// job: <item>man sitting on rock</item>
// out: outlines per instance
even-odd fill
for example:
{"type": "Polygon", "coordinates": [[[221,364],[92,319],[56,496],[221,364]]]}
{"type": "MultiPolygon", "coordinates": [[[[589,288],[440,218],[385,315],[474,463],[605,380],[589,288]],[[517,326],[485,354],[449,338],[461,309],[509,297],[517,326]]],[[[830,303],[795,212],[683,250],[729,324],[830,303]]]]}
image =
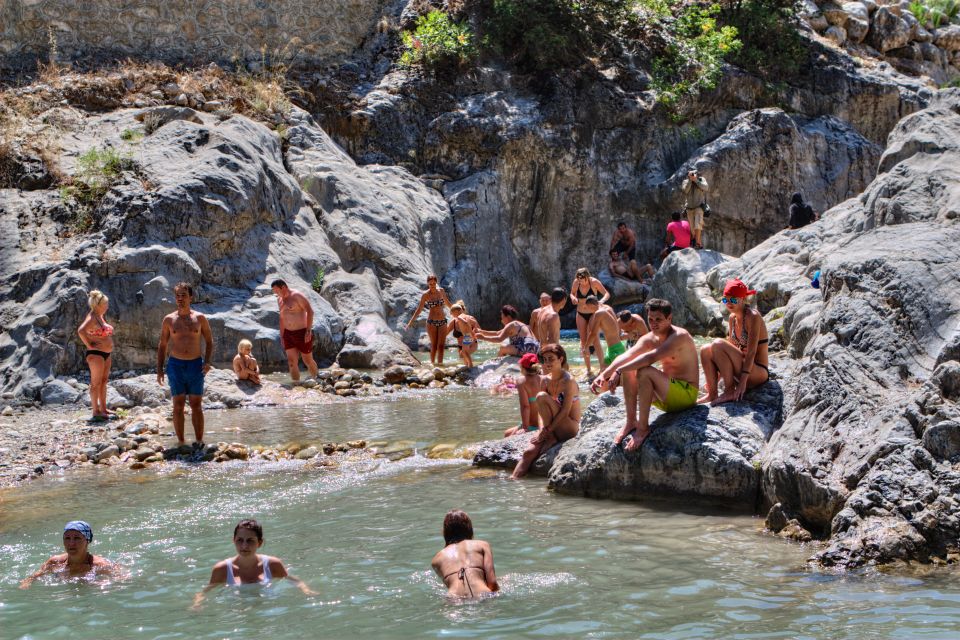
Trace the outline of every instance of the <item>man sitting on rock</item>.
{"type": "Polygon", "coordinates": [[[636,256],[636,233],[628,227],[624,221],[619,222],[611,240],[610,247],[610,252],[615,251],[619,254],[625,255],[627,259],[634,260],[636,256]]]}
{"type": "Polygon", "coordinates": [[[688,220],[681,220],[681,211],[674,211],[671,215],[672,221],[667,225],[666,232],[666,243],[664,248],[660,255],[661,260],[665,259],[671,252],[684,249],[690,247],[691,241],[691,230],[688,220]]]}
{"type": "Polygon", "coordinates": [[[649,434],[649,413],[651,405],[669,413],[681,411],[695,406],[699,388],[699,366],[696,345],[687,330],[672,325],[672,306],[667,300],[651,299],[646,302],[650,332],[641,337],[637,344],[616,359],[600,373],[591,386],[595,394],[605,389],[614,392],[623,377],[624,394],[626,407],[626,423],[613,440],[616,447],[632,432],[636,431],[625,449],[636,452],[649,434]],[[661,370],[652,366],[659,362],[661,370]]]}
{"type": "Polygon", "coordinates": [[[188,397],[191,410],[191,418],[197,444],[203,445],[204,419],[202,408],[202,398],[205,375],[210,371],[213,348],[213,339],[209,323],[205,315],[190,308],[193,292],[191,285],[182,281],[173,288],[177,307],[176,311],[163,318],[157,356],[157,382],[162,385],[166,373],[172,396],[174,429],[180,446],[184,444],[185,407],[188,397]],[[202,358],[200,345],[201,339],[205,342],[205,352],[202,358]],[[170,346],[168,359],[167,352],[168,342],[170,346]]]}
{"type": "Polygon", "coordinates": [[[638,261],[631,259],[628,265],[624,260],[623,254],[611,249],[610,254],[610,261],[608,267],[611,275],[628,280],[642,282],[654,276],[656,272],[655,268],[649,264],[645,264],[642,268],[638,266],[638,261]]]}
{"type": "Polygon", "coordinates": [[[584,312],[592,314],[587,326],[587,343],[592,344],[597,341],[602,331],[607,348],[604,360],[604,364],[608,366],[613,362],[615,358],[626,352],[626,347],[621,340],[620,330],[616,316],[612,308],[604,304],[600,304],[596,296],[591,295],[586,298],[583,306],[584,312]]]}
{"type": "Polygon", "coordinates": [[[312,357],[313,343],[313,310],[307,298],[300,292],[290,288],[285,281],[278,279],[271,282],[271,289],[278,298],[280,322],[281,343],[287,357],[289,373],[294,384],[298,383],[300,378],[299,363],[301,358],[308,369],[310,376],[315,379],[318,373],[318,366],[312,357]]]}

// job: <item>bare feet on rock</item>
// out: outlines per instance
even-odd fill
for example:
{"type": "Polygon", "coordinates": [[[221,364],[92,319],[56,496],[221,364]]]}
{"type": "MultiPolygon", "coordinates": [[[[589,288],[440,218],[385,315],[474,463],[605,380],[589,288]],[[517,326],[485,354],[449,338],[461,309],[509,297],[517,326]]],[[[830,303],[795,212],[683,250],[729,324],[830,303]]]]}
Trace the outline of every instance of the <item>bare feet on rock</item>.
{"type": "Polygon", "coordinates": [[[651,433],[648,427],[645,431],[634,430],[631,434],[631,440],[624,446],[625,450],[633,452],[639,450],[643,443],[651,433]]]}

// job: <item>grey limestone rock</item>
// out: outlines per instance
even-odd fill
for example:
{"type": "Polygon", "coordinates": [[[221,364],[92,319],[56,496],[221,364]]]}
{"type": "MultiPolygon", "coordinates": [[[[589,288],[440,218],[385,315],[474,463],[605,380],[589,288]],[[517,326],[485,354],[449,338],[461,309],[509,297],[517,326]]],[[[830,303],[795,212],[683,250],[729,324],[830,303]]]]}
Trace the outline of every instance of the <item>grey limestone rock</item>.
{"type": "Polygon", "coordinates": [[[694,333],[706,335],[723,335],[725,330],[719,302],[713,297],[710,284],[707,280],[706,274],[716,266],[732,259],[716,251],[704,250],[699,251],[690,248],[679,251],[672,252],[664,261],[653,280],[650,297],[665,299],[673,305],[673,323],[694,333]]]}
{"type": "Polygon", "coordinates": [[[40,393],[40,398],[43,403],[49,405],[72,404],[77,402],[80,398],[81,394],[73,387],[63,380],[53,379],[42,386],[40,393]]]}
{"type": "MultiPolygon", "coordinates": [[[[535,433],[523,433],[499,440],[489,441],[481,443],[473,459],[473,464],[477,466],[508,469],[512,470],[516,466],[535,433]]],[[[563,444],[554,445],[542,454],[530,468],[529,475],[547,476],[563,444]]]]}
{"type": "Polygon", "coordinates": [[[910,41],[911,28],[909,23],[891,10],[889,6],[881,6],[873,15],[869,34],[866,41],[881,53],[904,46],[910,41]]]}

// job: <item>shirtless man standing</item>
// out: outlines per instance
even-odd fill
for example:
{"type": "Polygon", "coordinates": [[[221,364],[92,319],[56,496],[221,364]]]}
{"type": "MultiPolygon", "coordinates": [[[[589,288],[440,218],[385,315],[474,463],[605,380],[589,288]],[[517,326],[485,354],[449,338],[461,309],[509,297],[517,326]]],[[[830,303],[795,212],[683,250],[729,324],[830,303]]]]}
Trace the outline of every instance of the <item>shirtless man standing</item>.
{"type": "Polygon", "coordinates": [[[584,310],[592,315],[588,324],[588,345],[598,340],[602,331],[607,347],[604,363],[607,367],[619,356],[626,352],[626,346],[621,342],[620,329],[615,313],[611,307],[600,303],[595,296],[588,296],[585,301],[584,310]]]}
{"type": "Polygon", "coordinates": [[[532,311],[529,326],[534,335],[540,340],[541,344],[546,344],[541,337],[541,333],[539,327],[541,312],[550,306],[550,295],[543,291],[539,296],[539,300],[540,306],[532,311]]]}
{"type": "Polygon", "coordinates": [[[204,377],[209,372],[213,351],[213,339],[208,321],[204,314],[191,310],[193,290],[188,283],[182,282],[173,287],[177,310],[163,318],[157,357],[157,381],[162,385],[166,373],[172,396],[174,427],[179,444],[184,445],[185,405],[188,398],[191,409],[191,418],[197,444],[203,445],[204,423],[202,400],[204,377]],[[201,336],[205,343],[205,351],[202,358],[200,346],[201,336]],[[167,354],[168,341],[170,346],[168,359],[167,354]]]}
{"type": "Polygon", "coordinates": [[[628,227],[624,221],[618,223],[610,243],[610,251],[616,251],[620,254],[624,255],[628,260],[634,260],[636,256],[636,233],[628,227]]]}
{"type": "Polygon", "coordinates": [[[696,345],[687,330],[672,325],[672,307],[667,300],[651,299],[646,302],[650,332],[645,335],[630,349],[602,371],[591,387],[596,394],[605,388],[613,393],[623,377],[626,412],[626,423],[614,439],[614,445],[618,446],[635,429],[634,435],[625,448],[636,452],[649,434],[649,410],[652,405],[668,413],[681,411],[695,406],[699,387],[699,368],[696,345]],[[658,361],[662,370],[652,367],[658,361]]]}
{"type": "Polygon", "coordinates": [[[632,313],[628,310],[623,310],[618,317],[618,322],[622,335],[627,341],[628,348],[634,346],[639,339],[649,331],[647,325],[642,316],[632,313]]]}
{"type": "Polygon", "coordinates": [[[318,374],[318,366],[312,357],[313,339],[312,331],[313,321],[313,310],[307,298],[301,292],[289,288],[285,281],[278,279],[271,282],[271,289],[278,298],[280,321],[281,344],[287,356],[290,377],[295,384],[300,380],[299,361],[301,357],[312,378],[316,378],[318,374]]]}

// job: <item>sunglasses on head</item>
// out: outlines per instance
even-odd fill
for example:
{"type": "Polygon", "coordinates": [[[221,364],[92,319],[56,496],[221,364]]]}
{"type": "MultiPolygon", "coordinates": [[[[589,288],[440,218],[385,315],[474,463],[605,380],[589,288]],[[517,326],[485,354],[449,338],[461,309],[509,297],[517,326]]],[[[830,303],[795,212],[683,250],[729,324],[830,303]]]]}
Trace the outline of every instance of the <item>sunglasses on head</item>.
{"type": "Polygon", "coordinates": [[[720,301],[724,304],[737,304],[740,300],[740,298],[736,297],[722,297],[720,301]]]}

